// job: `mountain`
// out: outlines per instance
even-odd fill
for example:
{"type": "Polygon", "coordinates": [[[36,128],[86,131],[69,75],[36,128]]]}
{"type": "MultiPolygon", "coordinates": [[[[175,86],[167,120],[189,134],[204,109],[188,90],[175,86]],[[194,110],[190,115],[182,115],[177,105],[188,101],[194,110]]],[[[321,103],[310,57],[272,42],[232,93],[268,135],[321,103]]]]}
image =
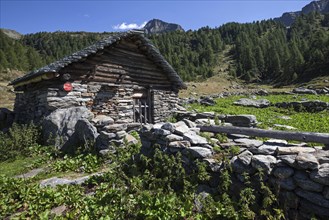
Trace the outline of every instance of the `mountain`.
{"type": "Polygon", "coordinates": [[[151,19],[144,27],[144,31],[145,29],[146,34],[153,34],[164,33],[174,31],[183,31],[184,33],[184,30],[180,25],[171,23],[168,23],[158,19],[151,19]]]}
{"type": "Polygon", "coordinates": [[[276,21],[281,22],[286,26],[291,26],[298,16],[302,14],[308,14],[312,12],[318,12],[323,14],[325,13],[329,13],[329,0],[321,0],[317,1],[314,1],[310,3],[303,7],[301,11],[283,13],[281,17],[275,18],[273,19],[276,21]]]}
{"type": "Polygon", "coordinates": [[[21,39],[21,38],[23,35],[14,30],[6,29],[1,28],[0,31],[7,35],[8,37],[16,40],[21,39]]]}

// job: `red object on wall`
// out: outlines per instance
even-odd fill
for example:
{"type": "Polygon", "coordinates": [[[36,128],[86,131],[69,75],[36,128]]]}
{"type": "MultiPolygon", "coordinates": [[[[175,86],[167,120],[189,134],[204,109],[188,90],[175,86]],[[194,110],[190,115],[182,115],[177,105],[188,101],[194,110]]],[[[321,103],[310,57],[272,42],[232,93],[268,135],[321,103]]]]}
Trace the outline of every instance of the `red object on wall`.
{"type": "Polygon", "coordinates": [[[68,92],[72,91],[73,87],[71,83],[70,82],[66,82],[65,84],[64,82],[63,89],[68,92]]]}

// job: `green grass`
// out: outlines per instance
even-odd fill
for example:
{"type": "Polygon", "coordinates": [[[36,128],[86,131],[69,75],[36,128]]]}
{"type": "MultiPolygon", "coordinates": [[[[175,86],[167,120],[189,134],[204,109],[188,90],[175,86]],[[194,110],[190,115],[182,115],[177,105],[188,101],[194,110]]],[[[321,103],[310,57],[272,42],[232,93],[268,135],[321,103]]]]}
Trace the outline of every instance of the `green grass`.
{"type": "MultiPolygon", "coordinates": [[[[200,112],[208,111],[212,111],[221,114],[239,115],[240,114],[250,114],[255,115],[259,123],[258,127],[262,128],[266,128],[273,127],[273,129],[281,129],[272,126],[275,124],[287,125],[295,127],[299,131],[305,131],[312,132],[329,133],[329,111],[324,111],[315,113],[303,112],[297,112],[293,110],[273,107],[263,108],[258,108],[238,106],[234,105],[233,102],[241,98],[249,98],[246,96],[232,96],[227,98],[217,99],[216,101],[216,105],[207,107],[196,104],[192,104],[189,106],[189,110],[194,109],[200,112]],[[279,118],[281,116],[289,116],[292,120],[286,120],[279,118]]],[[[322,101],[329,102],[329,96],[321,95],[271,95],[264,97],[257,97],[260,98],[264,98],[268,100],[273,104],[279,102],[301,101],[302,99],[313,100],[318,100],[322,101]]]]}
{"type": "Polygon", "coordinates": [[[0,163],[0,175],[4,175],[10,177],[28,172],[31,168],[30,166],[36,161],[39,159],[35,157],[20,157],[13,160],[5,161],[0,163]]]}

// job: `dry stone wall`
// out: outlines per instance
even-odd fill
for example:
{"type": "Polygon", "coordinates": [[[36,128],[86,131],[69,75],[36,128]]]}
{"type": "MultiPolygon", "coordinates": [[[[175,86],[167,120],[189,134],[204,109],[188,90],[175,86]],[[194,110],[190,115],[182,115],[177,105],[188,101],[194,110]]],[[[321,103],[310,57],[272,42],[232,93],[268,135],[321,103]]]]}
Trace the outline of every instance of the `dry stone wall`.
{"type": "Polygon", "coordinates": [[[329,219],[329,150],[324,150],[320,147],[309,147],[305,143],[291,144],[284,140],[278,140],[274,139],[266,141],[256,140],[244,135],[228,135],[228,142],[222,144],[212,132],[207,134],[208,138],[202,137],[196,123],[188,119],[184,119],[176,123],[159,123],[152,125],[144,125],[140,132],[142,143],[142,152],[147,154],[157,145],[166,152],[170,154],[181,153],[185,161],[198,159],[204,161],[208,164],[208,168],[213,178],[209,183],[208,188],[215,189],[218,185],[218,178],[223,167],[222,161],[217,159],[218,155],[215,150],[218,146],[222,149],[226,149],[235,146],[239,146],[239,153],[230,157],[230,164],[232,168],[232,188],[242,185],[245,180],[244,175],[246,172],[250,177],[252,182],[256,184],[260,181],[257,173],[261,170],[264,174],[263,180],[273,187],[279,198],[279,202],[284,210],[287,219],[310,219],[313,215],[320,219],[329,219]]]}
{"type": "MultiPolygon", "coordinates": [[[[31,121],[39,121],[57,109],[61,109],[73,107],[85,106],[96,115],[105,115],[109,116],[117,123],[133,123],[133,94],[136,90],[138,91],[146,88],[134,85],[117,86],[105,84],[96,84],[90,83],[86,84],[76,83],[72,83],[73,90],[69,92],[64,91],[62,88],[62,83],[55,83],[50,86],[45,85],[42,87],[28,89],[22,93],[17,93],[15,104],[16,121],[24,123],[31,121]]],[[[178,102],[177,92],[166,90],[155,89],[150,92],[154,94],[151,98],[151,107],[154,113],[153,117],[155,122],[164,121],[171,114],[172,110],[175,110],[178,102]]]]}

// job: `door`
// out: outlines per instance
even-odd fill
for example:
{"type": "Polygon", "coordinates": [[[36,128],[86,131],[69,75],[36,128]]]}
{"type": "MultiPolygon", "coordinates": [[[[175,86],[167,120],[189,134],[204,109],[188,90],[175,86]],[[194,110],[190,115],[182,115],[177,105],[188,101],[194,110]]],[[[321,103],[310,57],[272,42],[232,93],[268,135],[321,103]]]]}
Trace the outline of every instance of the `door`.
{"type": "Polygon", "coordinates": [[[134,115],[133,113],[134,122],[144,123],[144,124],[148,123],[152,123],[152,111],[151,94],[149,90],[145,90],[147,91],[135,91],[133,95],[133,109],[134,115]]]}

